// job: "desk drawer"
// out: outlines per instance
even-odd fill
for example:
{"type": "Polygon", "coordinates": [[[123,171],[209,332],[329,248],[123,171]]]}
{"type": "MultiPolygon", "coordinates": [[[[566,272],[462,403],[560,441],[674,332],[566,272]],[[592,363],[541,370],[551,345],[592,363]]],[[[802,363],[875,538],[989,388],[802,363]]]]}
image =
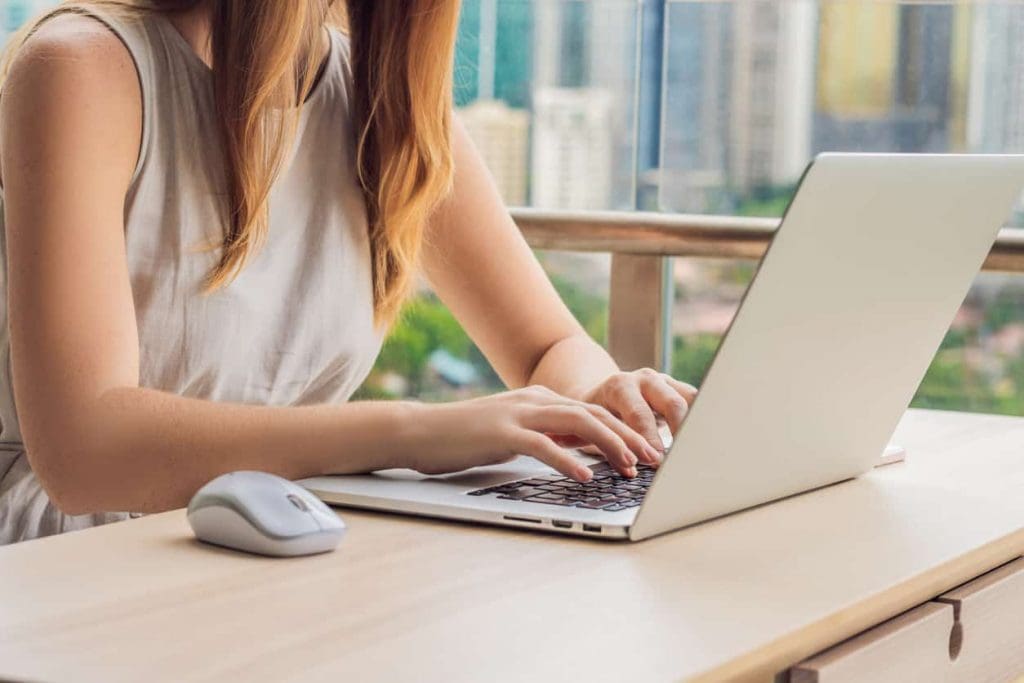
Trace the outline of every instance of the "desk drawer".
{"type": "Polygon", "coordinates": [[[913,609],[806,660],[791,670],[790,683],[857,683],[868,681],[875,683],[903,683],[914,680],[929,681],[942,681],[949,666],[948,650],[954,623],[954,607],[949,604],[930,602],[913,609]]]}
{"type": "Polygon", "coordinates": [[[1024,557],[994,570],[939,597],[833,647],[799,664],[790,671],[790,683],[849,683],[871,681],[878,683],[917,680],[980,683],[1001,683],[1015,680],[1024,673],[1024,557]]]}
{"type": "Polygon", "coordinates": [[[959,654],[952,662],[953,680],[976,683],[1009,681],[1024,673],[1024,557],[988,573],[941,596],[936,600],[954,607],[954,616],[962,629],[962,643],[959,654]]]}

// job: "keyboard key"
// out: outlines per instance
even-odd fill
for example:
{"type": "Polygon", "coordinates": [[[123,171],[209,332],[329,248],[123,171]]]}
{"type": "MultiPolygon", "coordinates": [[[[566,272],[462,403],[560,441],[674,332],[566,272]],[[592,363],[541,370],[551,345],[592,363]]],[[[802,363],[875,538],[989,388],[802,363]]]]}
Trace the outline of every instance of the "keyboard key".
{"type": "Polygon", "coordinates": [[[502,497],[517,500],[526,498],[542,494],[546,492],[536,488],[528,487],[522,487],[512,491],[511,491],[501,496],[502,497]]]}
{"type": "Polygon", "coordinates": [[[528,500],[535,501],[541,501],[545,502],[554,501],[563,502],[566,500],[565,496],[560,495],[556,494],[546,493],[529,498],[528,500]]]}

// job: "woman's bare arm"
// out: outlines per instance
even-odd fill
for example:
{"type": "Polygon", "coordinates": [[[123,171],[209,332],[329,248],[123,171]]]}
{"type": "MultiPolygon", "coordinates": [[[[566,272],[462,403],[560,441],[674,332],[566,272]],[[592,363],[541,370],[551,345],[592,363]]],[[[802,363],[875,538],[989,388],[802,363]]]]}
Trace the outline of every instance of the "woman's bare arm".
{"type": "Polygon", "coordinates": [[[622,373],[606,351],[588,336],[564,305],[506,210],[488,171],[464,129],[456,119],[453,132],[453,148],[456,168],[453,194],[441,205],[432,222],[424,260],[429,278],[442,300],[446,303],[510,388],[535,383],[547,386],[565,395],[601,405],[618,415],[659,451],[663,448],[654,414],[664,415],[674,432],[679,427],[696,392],[693,387],[650,369],[622,373]]]}
{"type": "Polygon", "coordinates": [[[428,277],[445,304],[450,308],[508,386],[519,387],[536,381],[568,395],[578,396],[619,369],[606,352],[593,342],[566,308],[506,210],[491,177],[458,118],[453,124],[453,150],[455,165],[454,191],[434,215],[423,259],[428,277]],[[550,368],[558,358],[569,361],[550,368]]]}

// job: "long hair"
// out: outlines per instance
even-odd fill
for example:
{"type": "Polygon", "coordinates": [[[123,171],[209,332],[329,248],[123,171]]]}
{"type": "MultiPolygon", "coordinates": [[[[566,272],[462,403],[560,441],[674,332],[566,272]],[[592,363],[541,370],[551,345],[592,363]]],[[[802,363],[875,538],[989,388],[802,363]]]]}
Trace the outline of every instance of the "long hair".
{"type": "MultiPolygon", "coordinates": [[[[300,108],[315,82],[323,24],[331,22],[349,33],[353,81],[351,111],[357,133],[357,177],[366,203],[372,268],[375,321],[382,327],[393,321],[414,280],[426,224],[435,208],[450,190],[453,171],[451,147],[452,63],[460,0],[211,0],[211,49],[217,125],[225,162],[226,188],[225,222],[218,262],[206,278],[206,291],[213,291],[231,282],[265,241],[268,230],[268,197],[292,146],[300,108]]],[[[175,12],[193,8],[203,0],[71,0],[31,22],[10,40],[0,65],[0,87],[17,50],[45,18],[61,12],[80,12],[91,7],[124,15],[146,11],[175,12]]]]}

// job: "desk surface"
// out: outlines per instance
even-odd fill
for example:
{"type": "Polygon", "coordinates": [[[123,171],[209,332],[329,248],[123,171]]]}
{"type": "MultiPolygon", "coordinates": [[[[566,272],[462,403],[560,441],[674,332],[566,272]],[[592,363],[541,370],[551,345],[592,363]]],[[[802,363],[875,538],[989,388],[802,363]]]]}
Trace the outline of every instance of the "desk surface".
{"type": "Polygon", "coordinates": [[[340,679],[434,680],[571,678],[575,680],[767,678],[810,654],[1024,553],[1024,419],[912,410],[904,419],[895,439],[908,448],[908,461],[844,483],[634,545],[345,511],[350,533],[337,553],[312,558],[280,560],[247,557],[194,542],[181,510],[0,549],[0,678],[49,680],[232,679],[340,679]]]}

